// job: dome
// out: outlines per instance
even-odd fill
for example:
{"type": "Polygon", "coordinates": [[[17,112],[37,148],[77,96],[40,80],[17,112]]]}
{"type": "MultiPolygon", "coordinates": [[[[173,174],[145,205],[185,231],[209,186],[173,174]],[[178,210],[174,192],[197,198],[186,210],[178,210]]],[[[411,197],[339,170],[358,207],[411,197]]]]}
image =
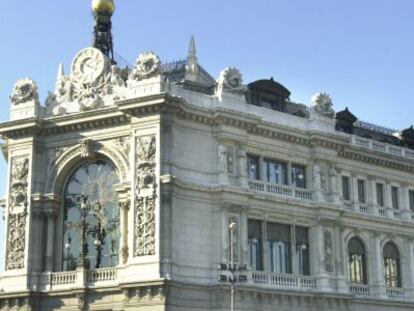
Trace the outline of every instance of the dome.
{"type": "Polygon", "coordinates": [[[114,13],[115,9],[115,5],[113,0],[92,0],[92,9],[94,13],[94,14],[101,13],[105,13],[111,15],[114,13]]]}

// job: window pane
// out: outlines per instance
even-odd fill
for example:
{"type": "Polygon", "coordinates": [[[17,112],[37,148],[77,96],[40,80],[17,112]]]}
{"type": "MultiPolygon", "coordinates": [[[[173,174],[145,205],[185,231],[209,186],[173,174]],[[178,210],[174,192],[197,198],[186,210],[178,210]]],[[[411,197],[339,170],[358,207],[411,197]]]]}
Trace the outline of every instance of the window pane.
{"type": "Polygon", "coordinates": [[[119,209],[117,205],[117,194],[113,186],[118,183],[119,179],[114,168],[104,161],[98,161],[93,164],[87,163],[78,168],[70,178],[66,187],[64,195],[64,212],[63,235],[64,239],[63,243],[64,247],[63,256],[63,269],[66,271],[76,269],[76,265],[80,262],[80,258],[83,244],[83,250],[86,268],[91,269],[106,267],[112,267],[118,265],[119,240],[120,235],[119,228],[119,209]],[[85,238],[85,243],[81,243],[83,235],[85,238]]]}
{"type": "Polygon", "coordinates": [[[400,266],[399,253],[396,247],[391,243],[387,243],[384,248],[383,252],[384,256],[384,263],[385,281],[386,285],[390,287],[401,287],[400,266]]]}
{"type": "Polygon", "coordinates": [[[296,252],[298,269],[297,270],[300,274],[305,275],[310,275],[309,256],[308,231],[308,228],[306,228],[297,226],[295,227],[296,245],[296,252]]]}
{"type": "Polygon", "coordinates": [[[358,180],[358,198],[360,203],[365,203],[365,181],[363,180],[358,180]]]}
{"type": "Polygon", "coordinates": [[[248,220],[248,239],[249,257],[250,265],[253,270],[262,270],[262,252],[261,248],[262,234],[262,225],[261,221],[255,220],[248,220]]]}
{"type": "Polygon", "coordinates": [[[383,207],[384,205],[384,195],[383,184],[381,184],[377,183],[376,186],[377,202],[378,205],[383,207]]]}
{"type": "Polygon", "coordinates": [[[409,193],[409,198],[410,210],[414,212],[414,190],[410,190],[409,193]]]}
{"type": "Polygon", "coordinates": [[[352,238],[348,244],[348,268],[349,278],[350,282],[355,283],[366,284],[366,278],[365,255],[365,250],[364,246],[361,241],[357,238],[352,238]]]}
{"type": "Polygon", "coordinates": [[[296,187],[302,188],[306,188],[306,167],[301,165],[297,165],[293,164],[292,167],[291,178],[292,176],[292,185],[296,187]]]}
{"type": "Polygon", "coordinates": [[[350,196],[349,181],[349,177],[345,176],[342,176],[342,195],[344,200],[350,200],[350,196]]]}
{"type": "Polygon", "coordinates": [[[267,239],[269,243],[270,248],[271,266],[272,272],[283,273],[290,273],[291,271],[290,266],[291,268],[290,241],[290,226],[281,224],[271,223],[267,223],[267,239]]]}
{"type": "Polygon", "coordinates": [[[391,188],[392,196],[392,205],[393,209],[399,209],[399,202],[398,191],[399,191],[398,187],[393,187],[391,188]]]}
{"type": "Polygon", "coordinates": [[[281,184],[287,184],[287,165],[286,163],[273,160],[266,159],[264,160],[263,175],[266,181],[270,183],[281,184]]]}

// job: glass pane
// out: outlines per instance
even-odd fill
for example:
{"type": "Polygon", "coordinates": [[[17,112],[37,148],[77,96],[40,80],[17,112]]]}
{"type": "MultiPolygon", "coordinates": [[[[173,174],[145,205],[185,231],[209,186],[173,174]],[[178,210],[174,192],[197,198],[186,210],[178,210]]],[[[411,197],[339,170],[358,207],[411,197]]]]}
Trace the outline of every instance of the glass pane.
{"type": "Polygon", "coordinates": [[[393,187],[391,188],[392,196],[392,205],[393,209],[399,209],[399,205],[398,190],[399,190],[398,187],[393,187]]]}
{"type": "Polygon", "coordinates": [[[409,198],[410,210],[413,211],[414,211],[414,190],[410,190],[409,193],[409,198]]]}
{"type": "Polygon", "coordinates": [[[358,180],[358,198],[360,203],[365,203],[365,184],[364,180],[358,180]]]}
{"type": "Polygon", "coordinates": [[[345,176],[342,176],[342,191],[343,199],[346,200],[350,200],[349,183],[349,177],[345,176]]]}
{"type": "Polygon", "coordinates": [[[119,239],[120,235],[119,228],[119,209],[117,205],[117,194],[113,186],[119,182],[118,177],[114,168],[104,161],[98,161],[95,163],[86,163],[79,167],[69,179],[64,194],[64,220],[63,229],[64,235],[63,269],[66,271],[76,269],[76,265],[81,262],[80,257],[83,252],[85,260],[85,268],[92,269],[116,266],[118,262],[119,239]],[[84,243],[81,242],[84,236],[84,243]]]}
{"type": "Polygon", "coordinates": [[[384,206],[384,195],[383,184],[377,184],[376,186],[377,200],[377,204],[380,206],[384,206]]]}
{"type": "Polygon", "coordinates": [[[249,179],[258,180],[259,178],[259,173],[258,175],[259,169],[259,161],[258,157],[248,155],[247,160],[247,167],[248,173],[247,171],[248,177],[249,179]]]}

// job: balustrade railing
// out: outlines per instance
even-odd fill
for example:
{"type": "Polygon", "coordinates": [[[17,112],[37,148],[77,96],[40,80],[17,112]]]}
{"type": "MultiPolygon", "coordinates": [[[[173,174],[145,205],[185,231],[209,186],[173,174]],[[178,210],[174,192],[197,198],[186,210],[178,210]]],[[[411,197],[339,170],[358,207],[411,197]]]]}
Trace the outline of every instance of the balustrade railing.
{"type": "Polygon", "coordinates": [[[381,207],[378,209],[378,211],[379,215],[383,217],[386,217],[387,216],[386,209],[381,207]]]}
{"type": "Polygon", "coordinates": [[[359,212],[362,213],[368,214],[368,206],[365,204],[360,203],[359,206],[359,212]]]}
{"type": "Polygon", "coordinates": [[[401,211],[399,210],[394,210],[393,212],[394,218],[399,218],[400,220],[401,216],[401,211]]]}
{"type": "Polygon", "coordinates": [[[104,282],[111,281],[115,280],[117,276],[117,269],[115,268],[102,268],[104,269],[99,269],[92,271],[88,271],[87,276],[87,282],[90,283],[104,282]]]}
{"type": "Polygon", "coordinates": [[[365,284],[362,284],[352,283],[349,285],[350,291],[351,293],[358,297],[368,297],[370,294],[369,290],[369,286],[365,284]]]}
{"type": "Polygon", "coordinates": [[[50,274],[50,278],[49,282],[52,287],[68,285],[73,284],[75,284],[77,280],[77,275],[76,271],[71,271],[67,272],[54,272],[50,274]]]}
{"type": "Polygon", "coordinates": [[[393,145],[379,142],[375,140],[361,137],[353,135],[351,140],[351,144],[355,146],[362,147],[376,151],[386,153],[397,156],[403,157],[414,160],[414,151],[411,149],[400,147],[393,145]]]}
{"type": "Polygon", "coordinates": [[[312,200],[312,191],[305,189],[297,188],[284,185],[275,184],[262,182],[257,180],[249,180],[248,184],[250,189],[255,191],[264,192],[279,196],[288,197],[292,197],[301,199],[312,200]]]}
{"type": "Polygon", "coordinates": [[[315,277],[298,275],[288,274],[282,274],[267,272],[258,271],[254,271],[250,273],[253,284],[258,284],[265,285],[270,287],[285,288],[289,288],[293,289],[296,288],[307,289],[311,289],[316,288],[316,281],[315,277]]]}
{"type": "Polygon", "coordinates": [[[403,298],[404,296],[404,289],[402,288],[391,287],[387,287],[386,290],[386,294],[387,292],[388,297],[393,298],[403,298]]]}

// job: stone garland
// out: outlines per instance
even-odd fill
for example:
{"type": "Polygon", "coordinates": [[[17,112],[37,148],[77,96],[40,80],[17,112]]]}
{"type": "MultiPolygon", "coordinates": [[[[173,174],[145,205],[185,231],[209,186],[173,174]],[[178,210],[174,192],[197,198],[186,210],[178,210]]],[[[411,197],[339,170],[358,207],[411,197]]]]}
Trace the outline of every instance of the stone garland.
{"type": "Polygon", "coordinates": [[[325,230],[324,233],[325,256],[325,270],[328,272],[334,272],[334,268],[333,245],[333,241],[332,232],[329,230],[325,230]]]}
{"type": "Polygon", "coordinates": [[[11,174],[9,204],[7,249],[6,260],[6,270],[24,269],[25,247],[25,234],[27,218],[28,179],[29,167],[29,159],[25,157],[26,158],[16,158],[11,161],[11,174]]]}
{"type": "Polygon", "coordinates": [[[156,150],[156,140],[154,136],[138,137],[137,140],[137,164],[136,197],[135,222],[135,250],[134,255],[138,257],[143,256],[155,255],[156,252],[155,247],[156,223],[155,222],[156,196],[156,186],[157,188],[155,168],[156,166],[155,160],[156,150]]]}

